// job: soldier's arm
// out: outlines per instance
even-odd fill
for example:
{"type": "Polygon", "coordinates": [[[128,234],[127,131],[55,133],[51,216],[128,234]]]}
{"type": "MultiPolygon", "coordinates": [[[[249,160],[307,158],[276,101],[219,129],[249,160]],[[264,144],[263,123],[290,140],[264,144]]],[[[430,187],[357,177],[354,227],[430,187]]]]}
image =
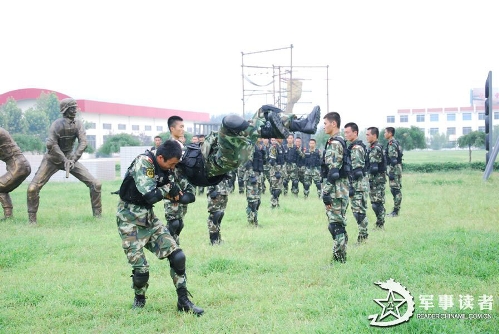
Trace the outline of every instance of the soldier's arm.
{"type": "Polygon", "coordinates": [[[352,176],[354,180],[357,180],[363,177],[363,169],[365,164],[364,149],[359,145],[355,145],[352,149],[352,156],[351,154],[352,162],[352,176]]]}
{"type": "Polygon", "coordinates": [[[326,150],[325,159],[325,163],[329,170],[327,177],[328,182],[332,183],[339,178],[339,171],[342,166],[343,160],[343,148],[340,142],[336,141],[332,141],[328,146],[326,150]]]}
{"type": "Polygon", "coordinates": [[[52,124],[49,130],[48,138],[46,144],[47,149],[49,154],[61,162],[65,162],[67,160],[59,145],[58,141],[59,139],[59,131],[61,130],[59,125],[59,121],[55,120],[52,124]]]}
{"type": "Polygon", "coordinates": [[[176,168],[174,173],[175,177],[175,182],[177,182],[182,192],[182,194],[179,200],[180,204],[187,204],[195,202],[195,188],[180,171],[181,170],[176,168]]]}
{"type": "Polygon", "coordinates": [[[75,162],[79,160],[87,146],[87,142],[86,133],[83,122],[79,121],[81,120],[76,120],[77,132],[78,146],[75,151],[73,155],[73,159],[75,162]]]}
{"type": "Polygon", "coordinates": [[[134,165],[132,174],[138,191],[143,195],[145,200],[151,205],[156,203],[164,199],[168,195],[170,188],[166,186],[160,187],[158,189],[154,176],[154,166],[153,162],[149,157],[145,156],[140,156],[134,165]]]}

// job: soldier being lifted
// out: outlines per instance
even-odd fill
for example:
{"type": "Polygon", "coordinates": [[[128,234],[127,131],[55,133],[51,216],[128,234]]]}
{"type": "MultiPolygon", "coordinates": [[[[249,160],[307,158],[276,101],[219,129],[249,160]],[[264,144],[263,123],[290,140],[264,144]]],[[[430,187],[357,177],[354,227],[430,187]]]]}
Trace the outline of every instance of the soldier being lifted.
{"type": "Polygon", "coordinates": [[[46,144],[47,150],[35,175],[28,188],[27,197],[29,220],[30,224],[37,224],[37,218],[36,214],[39,206],[39,193],[42,187],[49,181],[50,177],[60,170],[65,170],[87,185],[90,190],[91,203],[94,217],[101,217],[101,182],[94,178],[84,166],[78,162],[87,145],[86,134],[82,120],[74,119],[79,109],[76,101],[71,98],[67,98],[60,101],[60,112],[63,116],[52,123],[46,144]],[[73,151],[73,147],[76,139],[78,139],[78,147],[73,151]]]}

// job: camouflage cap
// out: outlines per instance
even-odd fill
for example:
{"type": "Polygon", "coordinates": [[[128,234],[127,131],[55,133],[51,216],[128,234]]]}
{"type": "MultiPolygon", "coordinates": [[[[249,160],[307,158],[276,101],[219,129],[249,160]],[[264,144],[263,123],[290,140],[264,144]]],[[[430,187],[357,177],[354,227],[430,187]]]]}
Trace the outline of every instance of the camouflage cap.
{"type": "Polygon", "coordinates": [[[78,106],[76,100],[75,100],[72,98],[66,98],[60,101],[60,113],[63,114],[70,108],[72,107],[76,107],[78,106]]]}

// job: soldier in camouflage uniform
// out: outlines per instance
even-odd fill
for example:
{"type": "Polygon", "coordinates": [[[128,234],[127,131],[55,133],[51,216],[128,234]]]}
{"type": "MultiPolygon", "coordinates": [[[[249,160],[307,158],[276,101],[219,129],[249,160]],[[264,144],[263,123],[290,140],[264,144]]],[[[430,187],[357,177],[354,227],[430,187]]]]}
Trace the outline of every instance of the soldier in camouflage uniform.
{"type": "Polygon", "coordinates": [[[210,241],[211,245],[219,244],[222,242],[220,230],[221,224],[228,201],[228,197],[230,184],[230,179],[225,179],[216,185],[207,187],[207,191],[208,209],[209,214],[207,222],[209,234],[210,241]]]}
{"type": "Polygon", "coordinates": [[[306,155],[305,157],[306,148],[302,147],[302,141],[300,137],[295,138],[295,145],[297,153],[297,158],[296,167],[298,184],[292,193],[296,195],[297,197],[299,192],[299,188],[298,186],[300,182],[304,187],[305,183],[306,163],[306,155]]]}
{"type": "Polygon", "coordinates": [[[236,172],[237,176],[238,186],[238,190],[239,194],[243,194],[244,192],[245,187],[245,183],[244,179],[246,171],[246,166],[243,164],[238,167],[236,172]]]}
{"type": "Polygon", "coordinates": [[[38,170],[28,187],[27,194],[27,198],[29,221],[32,224],[37,224],[37,219],[36,215],[39,205],[39,193],[41,189],[49,180],[51,176],[60,170],[67,170],[90,189],[91,204],[94,217],[100,217],[102,212],[101,195],[101,182],[92,176],[88,170],[78,161],[82,155],[87,145],[86,133],[83,122],[79,119],[75,118],[79,109],[76,101],[71,98],[67,98],[60,101],[60,112],[63,116],[52,123],[46,145],[47,147],[47,152],[44,156],[38,170]],[[73,147],[76,139],[78,139],[78,145],[73,153],[73,147]]]}
{"type": "Polygon", "coordinates": [[[285,172],[284,157],[284,153],[283,146],[281,143],[282,139],[278,139],[272,138],[269,152],[269,156],[268,160],[270,165],[270,172],[269,170],[270,178],[271,204],[271,208],[275,208],[279,206],[279,197],[283,189],[283,180],[285,172]]]}
{"type": "Polygon", "coordinates": [[[284,149],[285,159],[285,172],[283,182],[284,191],[284,195],[287,195],[289,182],[291,182],[291,191],[298,195],[298,177],[297,164],[298,154],[296,148],[294,144],[294,135],[290,134],[286,139],[286,144],[284,149]]]}
{"type": "Polygon", "coordinates": [[[262,186],[262,194],[265,194],[266,190],[266,181],[270,184],[270,166],[268,162],[269,151],[270,147],[269,139],[267,138],[263,138],[263,144],[265,151],[265,155],[267,158],[263,167],[262,186]]]}
{"type": "Polygon", "coordinates": [[[348,149],[352,165],[352,170],[350,176],[350,197],[352,213],[355,218],[358,225],[359,232],[357,240],[358,244],[364,242],[368,237],[368,219],[366,214],[369,188],[367,176],[365,170],[366,152],[366,148],[363,142],[358,137],[358,127],[356,123],[351,122],[344,125],[344,132],[345,138],[349,143],[348,149]]]}
{"type": "Polygon", "coordinates": [[[183,158],[179,166],[190,182],[195,185],[204,184],[215,184],[228,172],[235,169],[247,161],[258,138],[285,138],[291,130],[311,134],[316,133],[317,125],[320,120],[320,107],[316,106],[306,118],[298,119],[292,114],[283,114],[281,110],[273,106],[263,105],[255,114],[252,120],[248,121],[237,115],[233,114],[224,117],[220,131],[212,131],[201,145],[197,152],[189,146],[187,150],[188,159],[183,158]]]}
{"type": "Polygon", "coordinates": [[[398,217],[400,209],[402,200],[402,191],[401,193],[402,186],[401,182],[402,176],[402,148],[399,143],[394,137],[395,133],[395,129],[392,127],[387,127],[385,130],[384,136],[388,141],[386,149],[387,169],[387,174],[389,178],[389,182],[390,190],[393,196],[394,203],[394,207],[392,212],[387,216],[392,217],[398,217]]]}
{"type": "Polygon", "coordinates": [[[146,301],[145,295],[149,285],[149,265],[144,253],[144,248],[153,253],[161,260],[167,258],[170,263],[170,272],[178,297],[177,307],[179,311],[190,312],[200,316],[205,310],[196,306],[189,300],[188,295],[185,268],[186,259],[185,255],[171,235],[167,227],[163,225],[153,211],[153,205],[165,198],[175,201],[185,202],[184,196],[177,185],[172,181],[171,172],[180,159],[182,151],[180,146],[176,141],[166,140],[154,153],[147,151],[136,158],[129,167],[119,191],[120,198],[117,208],[117,223],[118,231],[122,241],[122,247],[129,263],[132,267],[132,287],[135,292],[133,308],[144,308],[146,301]]]}
{"type": "Polygon", "coordinates": [[[260,206],[263,180],[264,177],[263,170],[266,158],[265,153],[265,149],[261,143],[255,145],[254,151],[250,159],[246,164],[247,168],[245,180],[246,180],[246,196],[248,204],[246,210],[248,223],[255,226],[258,226],[258,210],[260,206]]]}
{"type": "Polygon", "coordinates": [[[366,139],[369,144],[366,161],[367,165],[367,171],[369,176],[370,196],[371,205],[377,219],[376,222],[376,227],[382,229],[384,228],[385,218],[385,210],[384,206],[385,200],[386,168],[386,160],[384,151],[382,146],[378,141],[379,131],[377,127],[369,127],[366,132],[366,139]]]}
{"type": "Polygon", "coordinates": [[[13,207],[11,198],[9,193],[14,190],[28,177],[31,172],[30,164],[22,153],[21,150],[15,141],[5,129],[0,127],[0,160],[5,162],[7,172],[4,175],[0,176],[0,202],[4,211],[4,219],[12,218],[13,211],[13,207]]]}
{"type": "Polygon", "coordinates": [[[306,158],[305,159],[306,172],[305,173],[304,192],[304,196],[307,198],[309,195],[312,182],[316,185],[318,198],[319,197],[320,199],[322,190],[321,183],[321,175],[320,171],[321,163],[321,155],[320,151],[316,147],[316,139],[310,139],[309,144],[309,149],[305,153],[306,158]]]}
{"type": "Polygon", "coordinates": [[[323,193],[322,197],[325,205],[327,218],[329,223],[328,228],[333,238],[333,261],[345,263],[347,259],[346,254],[347,249],[348,237],[346,230],[346,218],[345,216],[348,205],[348,194],[349,184],[347,175],[343,174],[344,156],[346,149],[342,143],[345,140],[339,135],[341,122],[340,114],[334,112],[329,112],[324,117],[324,132],[330,136],[327,142],[324,153],[322,173],[323,181],[323,193]]]}

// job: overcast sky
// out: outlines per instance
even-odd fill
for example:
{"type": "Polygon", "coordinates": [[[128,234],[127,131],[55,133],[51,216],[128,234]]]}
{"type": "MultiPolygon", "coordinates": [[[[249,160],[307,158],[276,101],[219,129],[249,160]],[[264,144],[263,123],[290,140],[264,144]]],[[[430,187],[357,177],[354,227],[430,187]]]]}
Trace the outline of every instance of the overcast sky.
{"type": "MultiPolygon", "coordinates": [[[[243,93],[241,63],[250,64],[256,59],[269,65],[289,65],[291,43],[293,66],[319,66],[314,81],[326,82],[323,70],[328,66],[329,84],[329,111],[339,111],[344,121],[356,121],[362,126],[381,125],[387,114],[394,114],[398,108],[469,106],[469,89],[483,86],[489,70],[494,72],[495,82],[499,82],[499,26],[497,1],[402,1],[324,1],[263,0],[213,1],[110,1],[39,1],[5,0],[1,6],[0,33],[2,37],[0,93],[22,88],[43,88],[58,91],[76,98],[213,113],[241,113],[243,93]],[[244,54],[279,48],[289,49],[250,56],[244,54]]],[[[298,113],[307,111],[317,104],[321,105],[323,112],[327,111],[326,86],[322,84],[307,92],[295,109],[298,113]]],[[[261,102],[261,97],[246,97],[246,109],[254,110],[261,102]]],[[[253,80],[258,81],[258,73],[253,73],[253,80]]],[[[300,77],[299,68],[294,76],[300,77]]]]}

